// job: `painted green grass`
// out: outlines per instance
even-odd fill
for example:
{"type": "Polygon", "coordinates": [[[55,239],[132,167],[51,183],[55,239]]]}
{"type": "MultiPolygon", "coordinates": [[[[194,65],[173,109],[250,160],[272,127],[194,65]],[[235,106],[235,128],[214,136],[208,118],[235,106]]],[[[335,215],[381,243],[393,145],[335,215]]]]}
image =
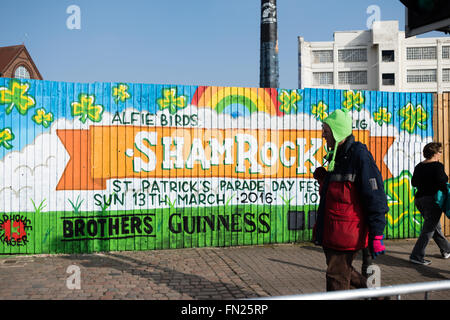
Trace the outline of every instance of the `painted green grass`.
{"type": "MultiPolygon", "coordinates": [[[[115,251],[150,250],[177,248],[212,247],[220,247],[242,245],[261,245],[266,244],[311,241],[312,231],[308,228],[308,214],[309,206],[226,205],[222,206],[203,208],[178,208],[172,207],[164,209],[115,211],[79,212],[78,210],[62,212],[35,212],[19,213],[24,217],[31,220],[32,230],[27,231],[28,243],[23,246],[12,246],[0,241],[0,254],[40,254],[63,253],[85,253],[115,251]],[[102,240],[100,236],[98,219],[121,219],[125,214],[130,220],[133,215],[142,218],[147,215],[152,219],[151,223],[152,231],[150,235],[146,234],[141,227],[141,232],[128,233],[110,234],[106,227],[102,240]],[[63,221],[74,221],[78,219],[86,222],[94,219],[97,223],[97,236],[92,237],[88,235],[80,236],[64,237],[63,230],[63,221]],[[301,230],[288,230],[288,210],[305,211],[305,228],[301,230]],[[169,228],[169,220],[172,215],[176,215],[172,220],[173,230],[178,231],[178,223],[184,221],[184,229],[180,232],[171,232],[169,228]],[[110,236],[127,237],[123,239],[111,239],[110,236]],[[215,224],[211,227],[206,220],[210,222],[214,219],[215,224]],[[198,228],[198,218],[202,222],[198,228]]],[[[15,215],[9,213],[5,215],[15,215]]]]}

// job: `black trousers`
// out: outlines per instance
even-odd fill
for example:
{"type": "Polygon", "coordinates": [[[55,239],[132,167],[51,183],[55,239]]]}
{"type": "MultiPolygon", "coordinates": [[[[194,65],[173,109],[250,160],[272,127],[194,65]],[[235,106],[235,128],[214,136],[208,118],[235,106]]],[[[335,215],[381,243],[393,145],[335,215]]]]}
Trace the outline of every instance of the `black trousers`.
{"type": "Polygon", "coordinates": [[[361,273],[363,276],[367,278],[369,275],[367,274],[367,270],[370,265],[372,264],[372,260],[373,260],[368,247],[362,249],[362,268],[361,273]]]}
{"type": "Polygon", "coordinates": [[[440,249],[441,255],[450,252],[450,244],[443,233],[441,228],[440,219],[442,214],[442,210],[435,202],[433,196],[425,196],[420,198],[415,198],[415,204],[423,217],[424,221],[420,236],[417,240],[410,257],[419,260],[423,260],[425,256],[425,250],[430,240],[433,239],[440,249]]]}

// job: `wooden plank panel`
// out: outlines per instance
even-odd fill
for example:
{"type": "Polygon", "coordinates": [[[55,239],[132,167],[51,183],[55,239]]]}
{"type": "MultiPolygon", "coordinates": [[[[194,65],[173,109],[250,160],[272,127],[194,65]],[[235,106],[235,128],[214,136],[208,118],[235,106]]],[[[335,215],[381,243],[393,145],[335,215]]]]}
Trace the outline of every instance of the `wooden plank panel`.
{"type": "MultiPolygon", "coordinates": [[[[449,132],[450,128],[449,123],[450,120],[448,106],[449,108],[449,100],[450,96],[449,93],[444,93],[435,95],[434,109],[435,113],[433,118],[434,140],[443,143],[443,162],[446,174],[450,176],[450,136],[449,132]]],[[[450,235],[450,221],[443,215],[441,218],[441,224],[445,235],[448,236],[450,235]]]]}
{"type": "MultiPolygon", "coordinates": [[[[444,93],[442,98],[443,108],[442,118],[443,124],[443,135],[442,139],[443,147],[443,160],[446,173],[450,176],[450,127],[449,123],[450,119],[449,114],[449,101],[450,97],[449,93],[444,93]]],[[[448,219],[443,215],[441,222],[445,236],[450,236],[450,219],[448,219]]]]}
{"type": "MultiPolygon", "coordinates": [[[[303,169],[322,164],[324,145],[318,147],[312,155],[308,153],[314,139],[320,134],[324,113],[328,114],[340,108],[347,108],[352,114],[356,139],[366,143],[380,167],[385,183],[391,186],[388,238],[402,238],[415,235],[414,212],[409,186],[412,164],[423,142],[431,137],[430,129],[417,124],[415,116],[420,104],[430,114],[429,94],[392,93],[320,89],[289,90],[281,89],[131,84],[123,84],[120,101],[118,83],[69,84],[41,81],[30,81],[30,91],[37,104],[24,118],[15,108],[11,114],[0,113],[0,132],[16,122],[15,154],[5,150],[6,140],[0,148],[0,171],[4,180],[16,182],[14,192],[0,188],[0,210],[10,214],[20,213],[30,217],[34,228],[30,238],[31,246],[16,247],[0,242],[0,253],[87,252],[259,244],[307,241],[311,238],[310,212],[317,210],[317,192],[298,183],[315,183],[309,173],[298,172],[289,176],[297,167],[303,169]],[[224,165],[206,170],[197,165],[182,177],[174,170],[167,170],[162,177],[145,170],[133,171],[134,159],[145,154],[136,146],[135,133],[146,131],[158,132],[158,144],[164,135],[170,137],[174,127],[185,129],[185,125],[176,124],[174,118],[188,109],[188,116],[197,115],[202,121],[186,130],[189,134],[214,127],[233,133],[234,139],[238,128],[258,133],[257,141],[271,141],[266,135],[271,130],[277,134],[277,158],[281,157],[281,145],[286,141],[296,146],[283,151],[283,157],[294,158],[298,165],[276,163],[277,171],[273,176],[260,173],[246,177],[235,170],[228,176],[224,165]],[[141,205],[139,181],[168,180],[172,182],[233,181],[239,179],[264,181],[266,198],[273,200],[259,203],[259,193],[247,191],[227,192],[226,203],[213,206],[200,204],[188,205],[178,202],[175,192],[163,191],[154,200],[156,204],[150,204],[147,192],[141,205]],[[31,116],[40,108],[51,110],[56,124],[58,144],[53,145],[46,135],[51,129],[35,125],[31,116]],[[151,238],[131,227],[131,220],[136,221],[143,215],[151,215],[153,232],[151,238]],[[273,182],[296,180],[295,190],[271,190],[273,182]],[[20,177],[13,171],[21,164],[28,166],[36,174],[20,177]],[[304,221],[298,229],[288,227],[290,211],[304,221]],[[35,184],[53,179],[47,172],[62,176],[55,191],[50,184],[35,184]],[[95,230],[99,227],[98,219],[106,219],[106,236],[102,239],[95,230]],[[78,236],[70,237],[64,234],[65,223],[72,223],[78,236]],[[142,118],[147,112],[157,119],[154,125],[143,124],[142,118]],[[129,130],[113,142],[111,135],[127,125],[129,130]],[[130,200],[121,206],[113,204],[116,197],[129,196],[130,200]],[[44,199],[51,209],[41,215],[37,209],[44,199]],[[176,214],[172,222],[182,227],[179,233],[169,229],[170,217],[176,214]],[[29,195],[17,187],[26,186],[29,180],[34,182],[29,195]],[[15,157],[13,165],[5,166],[3,159],[8,154],[15,157]],[[52,155],[48,163],[44,161],[45,150],[52,155]],[[118,181],[123,185],[119,192],[112,184],[118,181]],[[51,171],[34,170],[54,166],[59,166],[51,171]],[[11,206],[15,196],[23,202],[11,206]],[[133,191],[126,193],[124,180],[133,191]],[[394,199],[407,199],[401,206],[394,199]],[[122,168],[125,175],[113,175],[122,168]],[[166,118],[166,124],[161,124],[162,113],[166,118]],[[35,200],[36,208],[32,207],[29,199],[35,200]],[[118,226],[109,232],[110,223],[118,226]],[[205,218],[214,223],[207,226],[205,218]],[[100,107],[104,117],[98,117],[100,107]],[[244,194],[247,201],[238,200],[244,194]],[[29,145],[31,152],[23,152],[29,145]],[[296,136],[296,130],[304,132],[296,136]],[[130,121],[132,112],[135,118],[130,121]]],[[[445,166],[449,170],[449,133],[448,94],[436,98],[433,115],[434,139],[444,142],[445,166]]],[[[9,80],[0,79],[1,90],[9,90],[9,80]]],[[[262,160],[261,145],[254,159],[262,160]]],[[[449,231],[448,221],[444,221],[444,230],[449,231]]],[[[208,141],[201,137],[205,151],[208,141]]],[[[250,159],[245,158],[247,169],[250,159]]]]}

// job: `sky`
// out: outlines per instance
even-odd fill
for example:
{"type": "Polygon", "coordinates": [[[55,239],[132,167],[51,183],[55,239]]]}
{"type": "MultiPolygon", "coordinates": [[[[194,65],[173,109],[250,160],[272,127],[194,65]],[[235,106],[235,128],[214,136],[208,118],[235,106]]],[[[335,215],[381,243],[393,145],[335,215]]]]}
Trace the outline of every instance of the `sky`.
{"type": "MultiPolygon", "coordinates": [[[[150,0],[23,0],[19,1],[3,1],[0,25],[0,47],[24,43],[45,80],[75,82],[121,82],[159,84],[259,87],[260,17],[260,0],[166,0],[162,1],[150,0]],[[73,4],[79,8],[79,20],[74,20],[74,11],[68,10],[73,4]],[[79,28],[68,28],[68,21],[70,26],[79,22],[79,28]]],[[[332,41],[334,31],[366,30],[368,22],[377,17],[381,20],[398,20],[400,29],[404,31],[405,9],[399,0],[318,0],[314,1],[298,0],[278,0],[279,88],[293,89],[298,87],[298,37],[302,36],[307,41],[332,41]],[[378,10],[367,12],[374,4],[378,10]]],[[[431,32],[419,37],[449,37],[443,33],[431,32]]]]}

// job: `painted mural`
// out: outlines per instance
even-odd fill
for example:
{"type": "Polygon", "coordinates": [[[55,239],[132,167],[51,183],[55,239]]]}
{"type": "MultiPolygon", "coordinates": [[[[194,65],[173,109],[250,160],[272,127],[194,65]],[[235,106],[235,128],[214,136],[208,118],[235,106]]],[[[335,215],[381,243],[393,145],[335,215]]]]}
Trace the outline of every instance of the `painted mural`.
{"type": "Polygon", "coordinates": [[[421,160],[421,149],[433,138],[432,121],[433,100],[431,94],[311,89],[298,90],[119,83],[73,83],[0,78],[0,254],[37,253],[70,253],[124,250],[143,250],[190,247],[243,245],[310,241],[319,200],[318,185],[312,176],[315,168],[322,165],[326,142],[321,137],[322,122],[334,109],[347,108],[352,112],[354,134],[357,140],[367,144],[381,170],[390,207],[385,234],[387,238],[418,237],[422,220],[414,204],[414,193],[411,183],[413,167],[421,160]]]}

